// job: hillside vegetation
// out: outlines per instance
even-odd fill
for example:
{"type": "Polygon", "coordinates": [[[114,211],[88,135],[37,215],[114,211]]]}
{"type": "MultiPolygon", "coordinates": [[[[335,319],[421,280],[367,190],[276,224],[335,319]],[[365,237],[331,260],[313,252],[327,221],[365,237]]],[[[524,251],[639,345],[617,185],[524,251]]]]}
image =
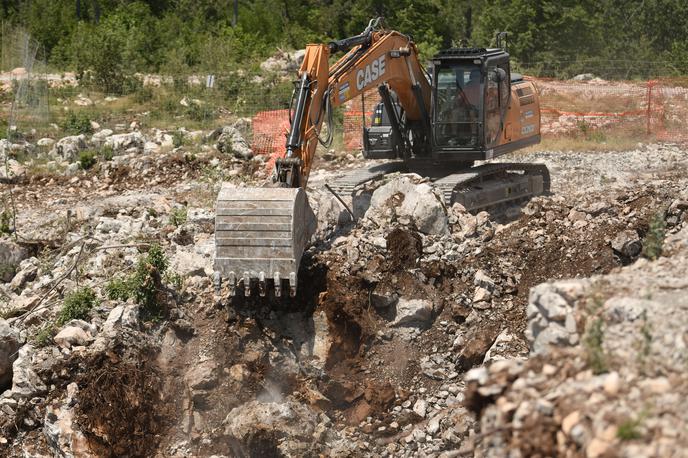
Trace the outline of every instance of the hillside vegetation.
{"type": "MultiPolygon", "coordinates": [[[[25,27],[44,47],[46,60],[58,71],[106,68],[109,77],[136,72],[159,72],[177,74],[187,71],[227,72],[240,66],[249,68],[279,48],[301,48],[308,42],[321,42],[360,33],[372,17],[383,16],[387,26],[412,35],[424,56],[429,57],[439,48],[457,45],[491,45],[497,31],[508,31],[510,50],[520,69],[542,76],[567,77],[592,69],[600,76],[607,78],[645,78],[661,75],[679,75],[688,71],[688,10],[682,0],[647,0],[639,3],[619,0],[490,0],[398,0],[238,0],[235,18],[234,2],[225,0],[161,0],[139,1],[115,0],[3,0],[0,9],[3,31],[15,26],[25,27]]],[[[106,78],[109,91],[118,92],[127,88],[115,78],[106,78]]]]}

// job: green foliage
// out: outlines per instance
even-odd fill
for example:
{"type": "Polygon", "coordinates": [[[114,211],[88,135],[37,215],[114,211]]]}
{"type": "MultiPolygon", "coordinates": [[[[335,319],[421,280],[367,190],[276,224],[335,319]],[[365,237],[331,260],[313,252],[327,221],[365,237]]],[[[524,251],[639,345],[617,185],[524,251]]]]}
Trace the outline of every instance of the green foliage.
{"type": "MultiPolygon", "coordinates": [[[[43,45],[51,63],[61,70],[78,70],[83,82],[113,93],[138,92],[127,77],[137,71],[182,74],[228,73],[240,64],[253,64],[280,49],[299,49],[312,42],[324,42],[361,33],[371,17],[383,16],[387,26],[412,36],[425,60],[437,50],[461,43],[488,47],[498,31],[509,31],[510,54],[519,63],[519,69],[545,76],[568,77],[588,70],[603,77],[631,78],[656,76],[660,72],[676,75],[688,73],[688,15],[683,0],[646,0],[642,2],[615,0],[475,0],[460,2],[444,0],[330,0],[326,2],[261,0],[239,2],[238,24],[232,27],[233,13],[230,3],[217,0],[133,1],[122,2],[104,1],[33,0],[29,2],[4,1],[0,13],[3,23],[24,26],[43,45]]],[[[144,90],[137,97],[146,98],[149,94],[144,90]]]]}
{"type": "Polygon", "coordinates": [[[114,152],[111,146],[104,145],[100,150],[99,154],[101,158],[105,161],[109,161],[113,159],[114,155],[114,152]]]}
{"type": "Polygon", "coordinates": [[[163,288],[163,277],[166,273],[169,262],[160,245],[154,244],[150,248],[147,254],[140,257],[132,274],[123,279],[113,279],[104,287],[109,299],[125,301],[131,299],[142,307],[141,314],[144,320],[158,319],[162,312],[162,300],[161,295],[163,288]]]}
{"type": "Polygon", "coordinates": [[[654,214],[650,222],[648,231],[643,242],[643,256],[651,260],[655,260],[661,256],[664,241],[666,234],[665,211],[660,211],[654,214]]]}
{"type": "Polygon", "coordinates": [[[179,130],[175,130],[172,134],[172,145],[176,148],[178,148],[184,144],[184,132],[183,132],[179,130]]]}
{"type": "Polygon", "coordinates": [[[62,124],[62,129],[66,132],[73,135],[88,134],[92,133],[93,131],[89,117],[84,113],[75,113],[70,111],[67,115],[62,124]]]}
{"type": "Polygon", "coordinates": [[[622,441],[626,441],[635,440],[642,438],[642,435],[639,429],[643,419],[639,417],[635,419],[628,419],[623,422],[618,426],[616,434],[617,438],[622,441]]]}
{"type": "Polygon", "coordinates": [[[34,344],[38,347],[44,347],[51,343],[53,338],[56,334],[57,328],[53,322],[49,322],[39,329],[33,339],[34,344]]]}
{"type": "Polygon", "coordinates": [[[582,342],[586,352],[587,361],[594,374],[600,374],[608,371],[607,357],[603,349],[604,333],[604,321],[600,315],[603,303],[603,299],[597,295],[592,298],[592,305],[587,308],[590,315],[586,324],[582,342]]]}
{"type": "Polygon", "coordinates": [[[86,319],[90,311],[97,303],[97,298],[95,293],[90,287],[83,287],[72,292],[67,295],[64,300],[63,306],[57,320],[57,324],[60,326],[73,319],[86,319]]]}
{"type": "Polygon", "coordinates": [[[12,229],[11,225],[12,221],[12,215],[10,211],[3,209],[0,213],[0,234],[6,235],[10,235],[12,233],[12,229]]]}
{"type": "Polygon", "coordinates": [[[80,152],[78,161],[81,169],[86,170],[90,169],[97,161],[96,152],[92,150],[85,150],[80,152]]]}
{"type": "Polygon", "coordinates": [[[179,207],[177,208],[173,208],[170,213],[169,218],[169,224],[174,225],[172,226],[178,227],[187,222],[187,207],[179,207]]]}

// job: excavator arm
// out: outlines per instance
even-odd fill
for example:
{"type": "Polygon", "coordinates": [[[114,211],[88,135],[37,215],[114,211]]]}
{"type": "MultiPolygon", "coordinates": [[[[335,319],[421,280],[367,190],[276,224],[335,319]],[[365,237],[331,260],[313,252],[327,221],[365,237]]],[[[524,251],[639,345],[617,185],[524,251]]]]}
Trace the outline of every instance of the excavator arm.
{"type": "Polygon", "coordinates": [[[399,103],[406,113],[406,120],[428,126],[431,88],[418,59],[417,49],[409,37],[398,32],[376,29],[380,19],[371,21],[363,34],[326,44],[308,44],[296,85],[291,112],[291,127],[287,139],[285,157],[277,159],[269,186],[258,188],[236,188],[224,183],[219,194],[216,209],[216,250],[214,283],[218,300],[225,296],[224,287],[230,297],[236,294],[237,286],[241,285],[245,296],[249,296],[256,285],[260,295],[265,296],[269,289],[266,285],[272,281],[275,296],[281,296],[285,281],[291,296],[296,294],[299,265],[304,249],[314,230],[315,219],[305,193],[318,142],[328,144],[332,134],[331,124],[328,129],[328,139],[321,139],[322,128],[326,119],[331,122],[333,108],[375,87],[383,86],[381,93],[392,90],[397,94],[399,103]],[[345,53],[335,64],[329,65],[330,57],[339,52],[345,53]]]}
{"type": "Polygon", "coordinates": [[[286,145],[286,157],[277,161],[273,178],[276,183],[282,183],[288,187],[306,187],[323,122],[330,117],[331,110],[375,87],[385,85],[396,93],[400,105],[405,111],[407,120],[428,125],[431,88],[419,61],[416,47],[409,37],[396,31],[374,30],[377,20],[372,22],[361,35],[327,44],[309,44],[299,72],[292,122],[286,145]],[[341,51],[347,52],[333,66],[328,65],[330,56],[341,51]]]}

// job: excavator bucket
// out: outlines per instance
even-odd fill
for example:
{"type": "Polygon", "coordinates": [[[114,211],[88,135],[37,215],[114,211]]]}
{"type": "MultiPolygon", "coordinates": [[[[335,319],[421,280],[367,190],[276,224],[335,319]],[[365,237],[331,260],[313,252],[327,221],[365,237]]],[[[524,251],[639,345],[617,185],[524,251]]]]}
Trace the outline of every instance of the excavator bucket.
{"type": "Polygon", "coordinates": [[[237,188],[225,183],[220,190],[216,207],[215,240],[216,249],[214,286],[217,294],[223,297],[223,284],[227,286],[229,296],[235,295],[237,287],[242,286],[245,296],[249,296],[257,288],[260,296],[265,296],[269,286],[274,287],[275,297],[281,296],[285,282],[291,297],[296,295],[298,269],[303,252],[315,228],[315,217],[304,190],[300,188],[237,188]]]}

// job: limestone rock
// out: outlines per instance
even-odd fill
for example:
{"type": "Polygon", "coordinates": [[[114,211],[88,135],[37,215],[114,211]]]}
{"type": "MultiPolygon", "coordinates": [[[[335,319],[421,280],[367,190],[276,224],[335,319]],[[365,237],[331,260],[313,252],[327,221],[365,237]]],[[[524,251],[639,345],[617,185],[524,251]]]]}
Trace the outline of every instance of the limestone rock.
{"type": "Polygon", "coordinates": [[[92,338],[82,328],[75,326],[68,326],[61,330],[53,339],[58,346],[65,348],[70,348],[74,346],[86,346],[92,338]]]}
{"type": "Polygon", "coordinates": [[[10,282],[13,278],[20,263],[29,257],[29,254],[27,250],[21,246],[13,242],[6,240],[0,241],[0,281],[6,282],[10,282]]]}
{"type": "Polygon", "coordinates": [[[247,160],[253,158],[253,152],[239,130],[231,126],[227,126],[222,129],[222,132],[217,140],[216,147],[219,152],[226,154],[230,154],[238,158],[247,160]]]}
{"type": "Polygon", "coordinates": [[[2,392],[10,383],[12,379],[12,365],[17,357],[16,353],[20,346],[20,337],[18,332],[14,329],[4,320],[0,318],[0,392],[2,392]]]}
{"type": "Polygon", "coordinates": [[[121,154],[129,151],[133,149],[137,151],[142,151],[145,143],[145,139],[141,133],[137,131],[129,133],[117,134],[109,136],[104,140],[104,146],[112,149],[116,153],[121,154]]]}
{"type": "Polygon", "coordinates": [[[396,315],[394,320],[391,324],[394,326],[414,326],[425,327],[430,323],[434,307],[432,302],[430,300],[422,299],[410,299],[400,298],[396,305],[396,315]]]}

